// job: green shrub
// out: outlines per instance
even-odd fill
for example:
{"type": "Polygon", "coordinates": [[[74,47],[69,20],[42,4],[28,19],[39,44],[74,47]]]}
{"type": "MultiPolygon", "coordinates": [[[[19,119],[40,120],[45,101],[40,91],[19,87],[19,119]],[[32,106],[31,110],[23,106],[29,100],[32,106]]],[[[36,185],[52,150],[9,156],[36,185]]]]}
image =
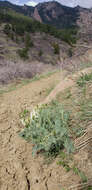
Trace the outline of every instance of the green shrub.
{"type": "Polygon", "coordinates": [[[20,42],[18,36],[16,34],[15,39],[16,43],[18,44],[20,42]]]}
{"type": "Polygon", "coordinates": [[[54,50],[54,54],[59,54],[60,52],[60,48],[58,43],[54,43],[53,46],[54,50]]]}
{"type": "Polygon", "coordinates": [[[24,42],[25,41],[24,36],[22,36],[21,41],[24,42]]]}
{"type": "Polygon", "coordinates": [[[41,49],[38,54],[40,58],[43,54],[43,51],[41,49]]]}
{"type": "Polygon", "coordinates": [[[12,31],[9,36],[10,36],[11,40],[15,41],[14,40],[14,35],[12,31]]]}
{"type": "Polygon", "coordinates": [[[26,126],[24,130],[20,134],[21,137],[30,142],[31,141],[34,146],[33,147],[33,153],[37,153],[37,152],[42,150],[44,152],[48,155],[53,155],[53,156],[57,155],[60,150],[65,147],[68,153],[72,152],[74,149],[73,144],[69,138],[70,134],[68,126],[69,117],[69,113],[65,111],[63,109],[61,104],[53,103],[50,105],[43,105],[39,107],[37,107],[31,115],[31,117],[28,121],[27,119],[28,123],[24,118],[25,126],[26,126]]]}
{"type": "Polygon", "coordinates": [[[92,186],[88,187],[88,189],[86,190],[92,190],[92,186]]]}
{"type": "Polygon", "coordinates": [[[20,57],[24,59],[28,59],[28,50],[25,48],[18,50],[18,53],[20,57]]]}
{"type": "Polygon", "coordinates": [[[32,41],[29,33],[27,33],[25,37],[25,45],[26,49],[30,49],[28,48],[33,47],[33,42],[32,41]]]}
{"type": "Polygon", "coordinates": [[[68,52],[68,56],[71,57],[72,57],[73,53],[72,48],[69,48],[68,52]]]}
{"type": "Polygon", "coordinates": [[[5,34],[9,35],[11,31],[11,27],[10,24],[5,24],[4,29],[5,34]]]}

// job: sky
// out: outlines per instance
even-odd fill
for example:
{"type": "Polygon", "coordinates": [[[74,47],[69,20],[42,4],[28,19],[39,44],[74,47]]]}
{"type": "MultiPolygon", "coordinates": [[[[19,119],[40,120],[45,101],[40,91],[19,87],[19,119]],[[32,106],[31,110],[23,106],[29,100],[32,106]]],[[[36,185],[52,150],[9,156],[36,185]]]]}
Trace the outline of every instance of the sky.
{"type": "MultiPolygon", "coordinates": [[[[83,7],[89,8],[92,7],[92,0],[57,0],[58,2],[62,4],[67,6],[74,7],[78,5],[82,6],[83,7]]],[[[50,1],[48,0],[7,0],[15,4],[21,5],[26,4],[32,6],[36,6],[38,3],[46,1],[50,1]]]]}

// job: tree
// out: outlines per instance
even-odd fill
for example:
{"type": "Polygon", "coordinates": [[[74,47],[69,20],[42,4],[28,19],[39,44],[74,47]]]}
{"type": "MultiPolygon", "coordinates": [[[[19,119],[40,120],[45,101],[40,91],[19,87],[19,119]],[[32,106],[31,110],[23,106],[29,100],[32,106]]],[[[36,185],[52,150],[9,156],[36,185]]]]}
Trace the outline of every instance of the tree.
{"type": "Polygon", "coordinates": [[[12,41],[13,40],[14,42],[14,33],[12,31],[9,35],[12,41]]]}
{"type": "Polygon", "coordinates": [[[54,50],[54,54],[59,54],[60,52],[60,48],[58,43],[54,43],[53,46],[54,50]]]}
{"type": "Polygon", "coordinates": [[[40,50],[38,54],[40,58],[43,54],[43,52],[40,48],[40,50]]]}
{"type": "Polygon", "coordinates": [[[18,52],[19,56],[25,60],[28,59],[28,50],[25,48],[18,50],[18,52]]]}
{"type": "Polygon", "coordinates": [[[11,26],[9,24],[5,24],[4,29],[5,34],[9,35],[11,30],[11,26]]]}
{"type": "Polygon", "coordinates": [[[72,48],[69,48],[68,53],[69,57],[72,57],[73,53],[72,48]]]}
{"type": "Polygon", "coordinates": [[[25,37],[25,45],[26,49],[30,49],[28,48],[33,47],[33,42],[32,41],[29,33],[27,33],[25,37]]]}

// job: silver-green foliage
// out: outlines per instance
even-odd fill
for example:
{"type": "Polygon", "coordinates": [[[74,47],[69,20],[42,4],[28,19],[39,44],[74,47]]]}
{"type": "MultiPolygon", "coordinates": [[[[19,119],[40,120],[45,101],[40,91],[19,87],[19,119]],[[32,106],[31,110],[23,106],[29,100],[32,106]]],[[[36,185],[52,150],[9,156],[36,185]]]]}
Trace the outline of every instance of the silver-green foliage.
{"type": "Polygon", "coordinates": [[[33,153],[35,153],[42,150],[46,152],[48,155],[53,154],[53,155],[57,154],[60,150],[60,149],[65,147],[66,148],[68,153],[73,151],[74,149],[72,141],[70,139],[70,134],[68,126],[69,118],[69,113],[65,111],[64,110],[61,104],[54,103],[50,105],[44,105],[40,106],[37,108],[36,109],[31,116],[29,123],[26,124],[25,129],[21,133],[20,135],[25,139],[30,142],[31,141],[34,146],[33,147],[33,153]]]}

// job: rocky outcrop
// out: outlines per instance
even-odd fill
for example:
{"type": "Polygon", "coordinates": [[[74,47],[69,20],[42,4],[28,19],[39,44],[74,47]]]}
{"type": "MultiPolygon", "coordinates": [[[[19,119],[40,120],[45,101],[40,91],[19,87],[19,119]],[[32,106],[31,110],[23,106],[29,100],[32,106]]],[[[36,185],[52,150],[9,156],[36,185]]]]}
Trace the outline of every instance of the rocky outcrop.
{"type": "Polygon", "coordinates": [[[64,6],[59,3],[55,1],[50,1],[52,2],[47,2],[41,3],[36,6],[38,10],[43,23],[50,24],[51,24],[59,28],[69,28],[75,25],[76,25],[77,20],[79,16],[79,10],[74,11],[76,10],[73,8],[68,7],[64,6]]]}
{"type": "Polygon", "coordinates": [[[42,20],[39,14],[37,7],[35,7],[34,11],[33,18],[40,22],[42,22],[42,20]]]}

